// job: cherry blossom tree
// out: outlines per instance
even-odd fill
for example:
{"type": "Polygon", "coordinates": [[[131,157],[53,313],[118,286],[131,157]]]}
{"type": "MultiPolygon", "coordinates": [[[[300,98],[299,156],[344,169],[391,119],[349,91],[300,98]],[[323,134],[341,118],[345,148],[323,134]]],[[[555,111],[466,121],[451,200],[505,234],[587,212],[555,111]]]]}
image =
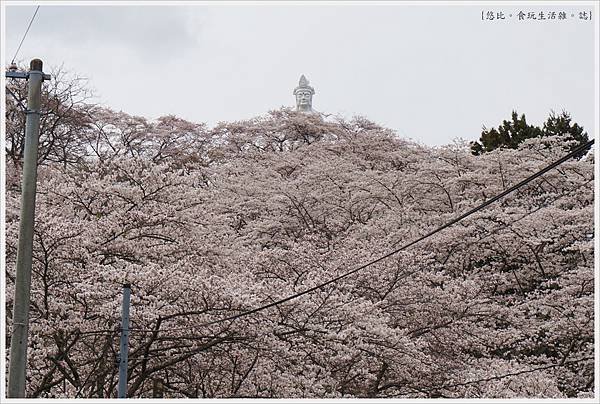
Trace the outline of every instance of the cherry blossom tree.
{"type": "MultiPolygon", "coordinates": [[[[320,285],[429,232],[562,157],[560,148],[547,147],[548,142],[566,142],[559,136],[527,140],[516,149],[496,150],[474,157],[467,142],[434,149],[397,138],[393,132],[363,118],[334,119],[282,109],[248,121],[222,123],[211,129],[170,116],[153,121],[97,107],[91,120],[78,129],[80,157],[61,161],[47,160],[40,166],[35,233],[27,392],[30,397],[114,397],[118,380],[117,357],[122,283],[133,284],[128,397],[470,397],[503,398],[593,396],[593,155],[566,163],[467,219],[355,274],[293,300],[232,320],[221,320],[320,285]]],[[[6,323],[10,335],[19,207],[19,164],[7,164],[6,323]]]]}

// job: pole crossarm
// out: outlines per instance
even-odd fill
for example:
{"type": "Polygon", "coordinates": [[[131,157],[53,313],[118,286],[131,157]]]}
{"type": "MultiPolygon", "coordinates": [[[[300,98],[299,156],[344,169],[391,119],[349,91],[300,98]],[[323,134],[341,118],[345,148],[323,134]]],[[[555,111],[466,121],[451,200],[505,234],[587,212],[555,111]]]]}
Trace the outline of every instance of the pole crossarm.
{"type": "MultiPolygon", "coordinates": [[[[7,71],[5,74],[6,79],[7,78],[24,79],[28,79],[30,75],[30,72],[7,71]]],[[[51,80],[51,75],[49,74],[42,73],[42,79],[45,80],[51,80]]]]}

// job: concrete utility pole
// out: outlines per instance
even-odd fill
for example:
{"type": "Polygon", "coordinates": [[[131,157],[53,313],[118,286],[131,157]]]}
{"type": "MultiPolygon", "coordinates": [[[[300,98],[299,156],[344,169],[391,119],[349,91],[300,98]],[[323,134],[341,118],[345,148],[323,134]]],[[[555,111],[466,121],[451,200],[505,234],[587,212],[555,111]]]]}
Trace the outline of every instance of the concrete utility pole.
{"type": "Polygon", "coordinates": [[[43,65],[42,61],[38,59],[33,59],[30,64],[30,69],[28,73],[12,71],[6,72],[6,78],[28,79],[28,93],[24,155],[23,160],[22,189],[20,216],[20,226],[18,244],[12,330],[10,352],[10,359],[8,387],[8,398],[24,398],[26,374],[30,295],[34,222],[37,174],[37,161],[41,96],[41,87],[43,80],[49,80],[50,76],[43,73],[42,69],[43,65]]]}
{"type": "Polygon", "coordinates": [[[127,390],[128,355],[129,322],[129,310],[130,304],[131,284],[123,284],[123,291],[122,315],[121,328],[120,349],[119,358],[119,370],[118,393],[118,398],[126,398],[127,390]]]}

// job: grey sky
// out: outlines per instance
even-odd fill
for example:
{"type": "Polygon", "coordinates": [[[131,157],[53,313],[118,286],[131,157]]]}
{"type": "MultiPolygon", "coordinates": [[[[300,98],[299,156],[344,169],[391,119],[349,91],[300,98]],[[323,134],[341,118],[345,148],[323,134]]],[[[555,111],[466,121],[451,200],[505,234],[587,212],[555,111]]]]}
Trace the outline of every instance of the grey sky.
{"type": "MultiPolygon", "coordinates": [[[[359,114],[396,131],[399,135],[430,145],[448,144],[455,138],[478,139],[482,126],[495,127],[515,109],[526,115],[530,123],[541,125],[551,110],[567,112],[594,137],[594,22],[577,19],[579,11],[599,10],[591,3],[576,6],[554,2],[529,5],[457,5],[281,4],[244,5],[126,6],[42,5],[17,59],[26,61],[39,56],[47,67],[63,64],[66,68],[89,79],[102,103],[114,109],[152,118],[171,113],[195,122],[214,123],[251,118],[283,105],[294,106],[293,90],[301,74],[305,74],[316,91],[312,106],[322,112],[349,116],[359,114]],[[567,21],[517,21],[515,17],[502,21],[481,21],[482,10],[516,14],[521,10],[527,12],[567,11],[567,21]]],[[[10,62],[35,6],[6,6],[5,43],[5,64],[10,62]]]]}

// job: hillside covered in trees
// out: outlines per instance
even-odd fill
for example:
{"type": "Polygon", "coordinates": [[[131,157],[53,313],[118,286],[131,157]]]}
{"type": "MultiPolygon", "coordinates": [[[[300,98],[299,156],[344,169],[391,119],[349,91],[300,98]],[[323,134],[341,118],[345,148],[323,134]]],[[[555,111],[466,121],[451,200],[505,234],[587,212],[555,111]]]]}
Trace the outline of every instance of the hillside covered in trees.
{"type": "MultiPolygon", "coordinates": [[[[431,148],[398,138],[393,132],[361,117],[343,121],[281,108],[251,120],[220,124],[213,128],[168,116],[152,121],[84,103],[80,87],[46,88],[39,158],[27,391],[31,397],[115,397],[118,371],[117,360],[122,282],[132,283],[132,301],[128,397],[357,397],[436,398],[593,397],[594,367],[593,155],[574,159],[452,227],[351,276],[283,304],[227,322],[222,319],[305,290],[359,266],[425,234],[515,184],[567,153],[573,140],[557,135],[523,141],[518,147],[473,155],[468,143],[431,148]]],[[[6,327],[9,347],[18,227],[24,116],[13,99],[8,99],[6,145],[6,327]]]]}

